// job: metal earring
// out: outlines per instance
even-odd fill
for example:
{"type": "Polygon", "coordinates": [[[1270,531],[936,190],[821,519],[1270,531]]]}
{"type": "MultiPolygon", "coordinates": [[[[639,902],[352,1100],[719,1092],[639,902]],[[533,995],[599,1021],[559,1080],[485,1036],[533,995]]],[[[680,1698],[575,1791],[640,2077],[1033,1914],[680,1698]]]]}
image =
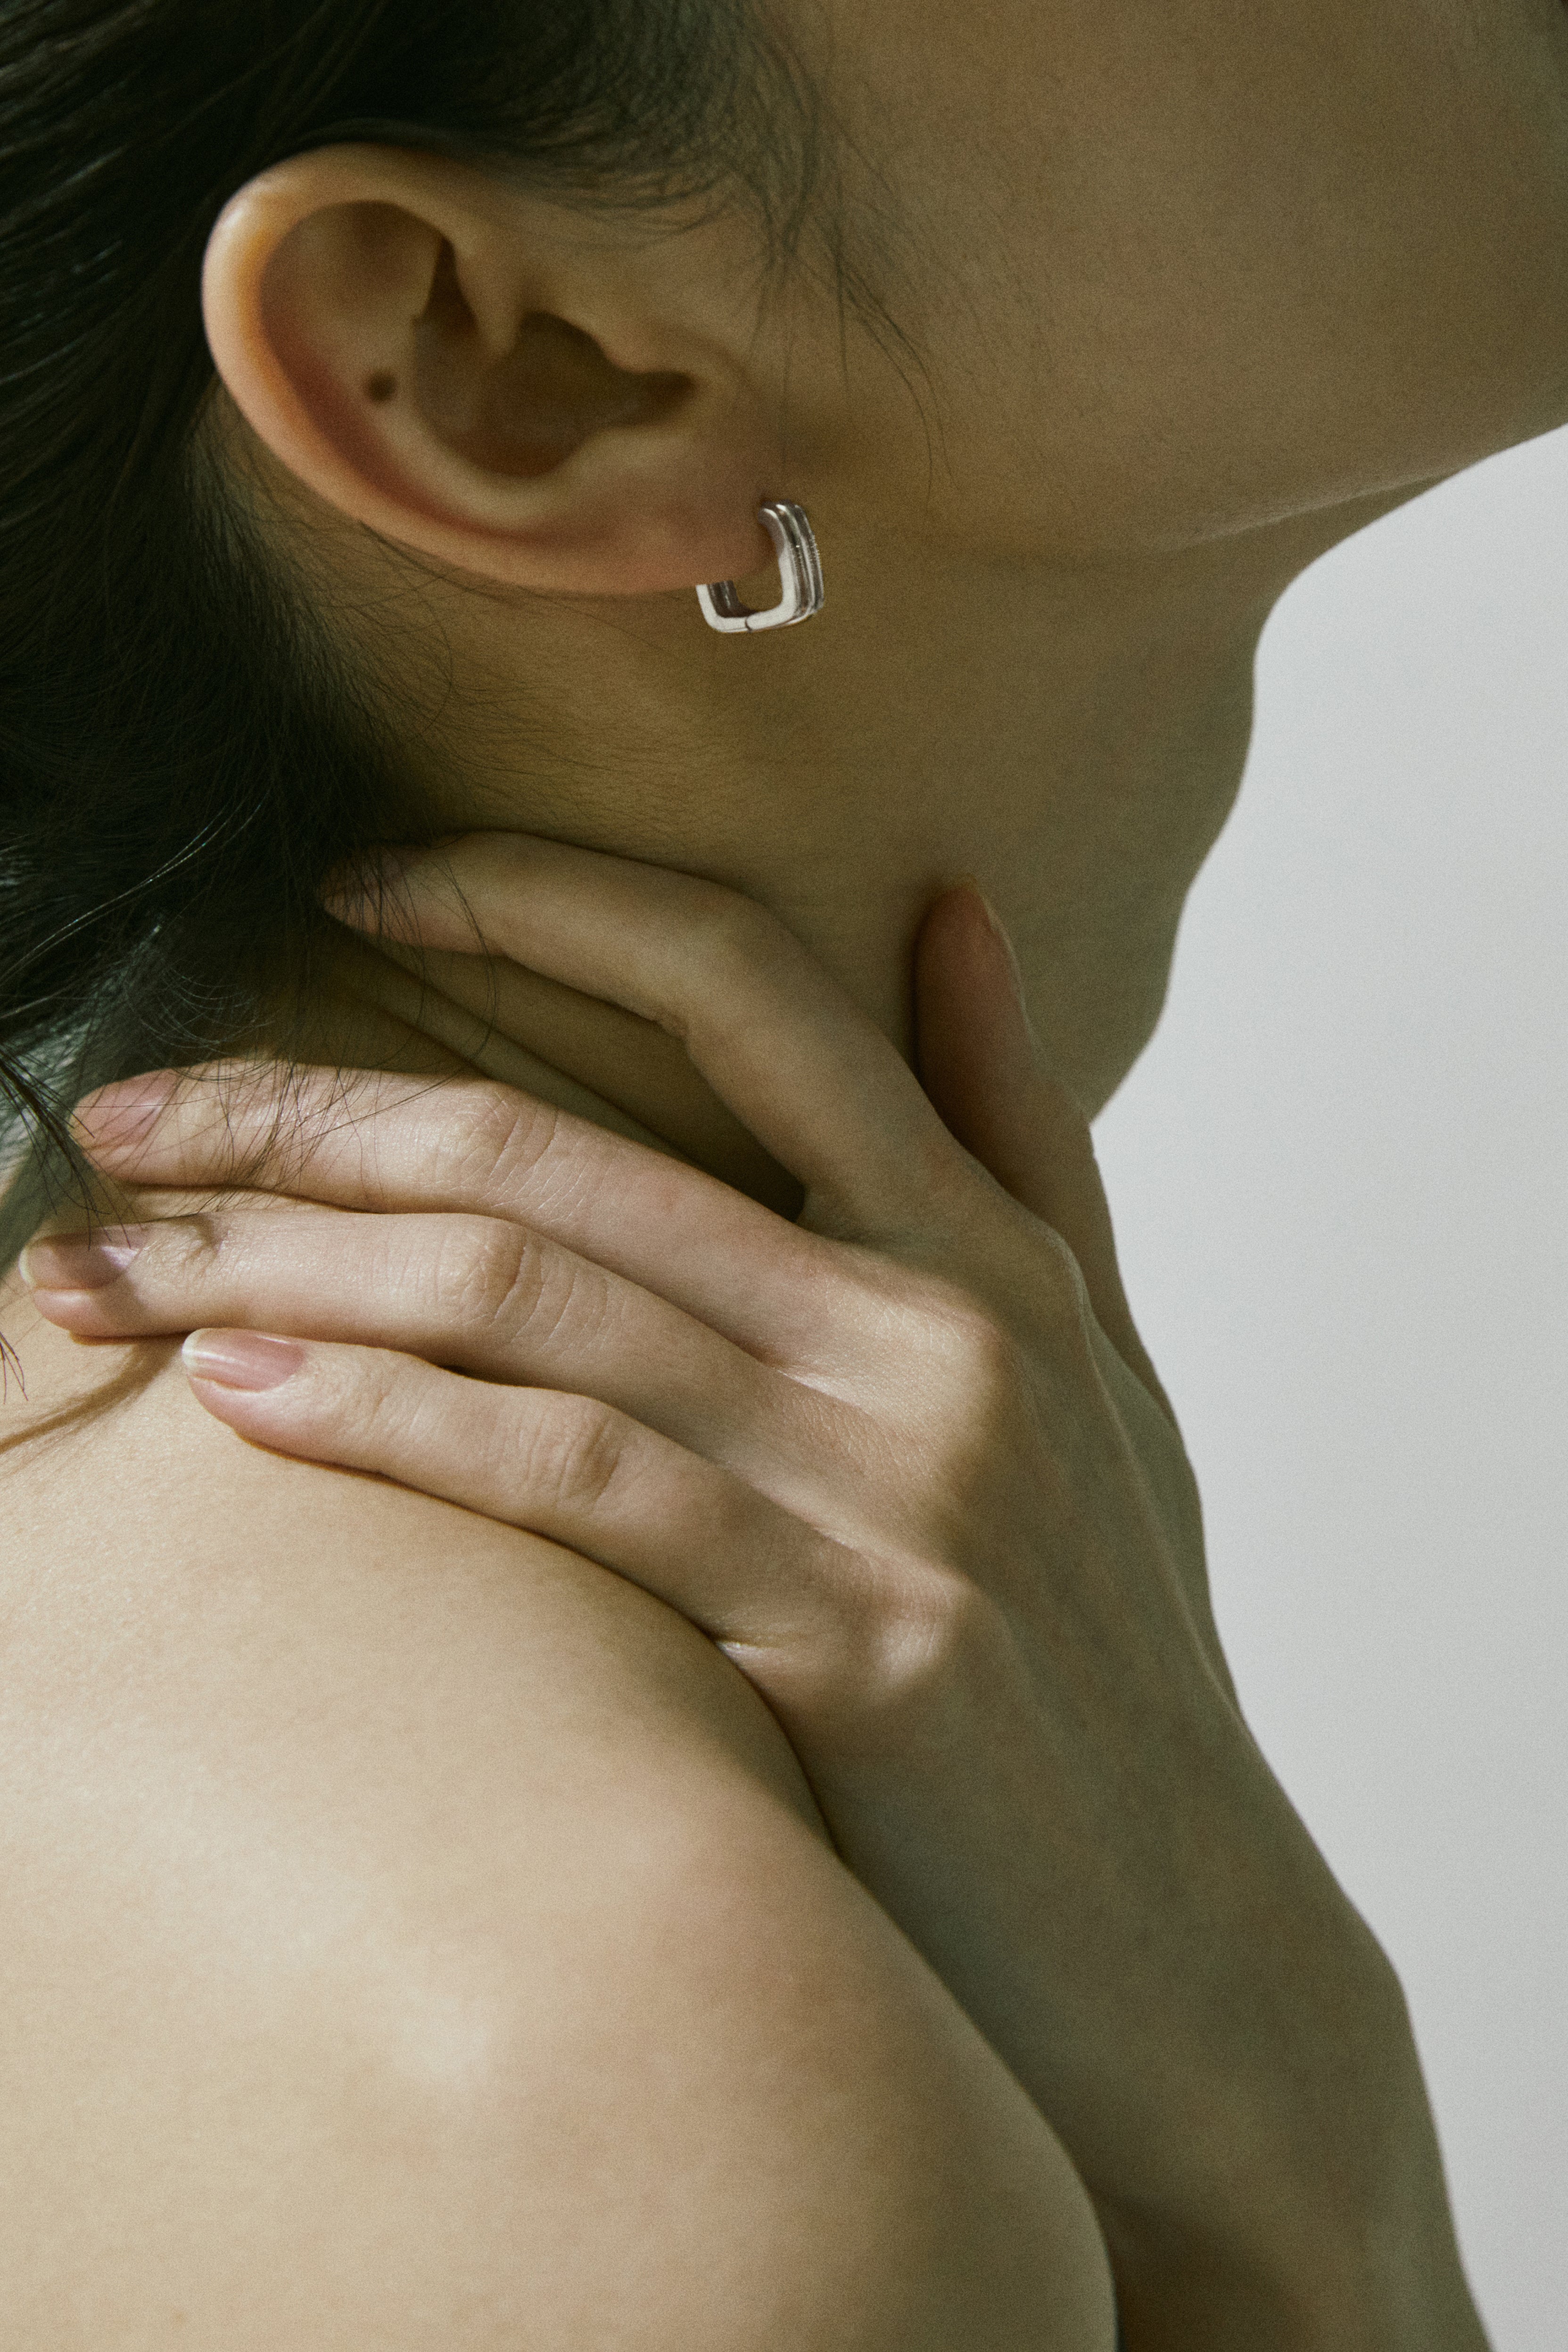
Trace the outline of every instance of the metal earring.
{"type": "Polygon", "coordinates": [[[759,518],[773,541],[778,561],[783,592],[778,604],[758,612],[742,603],[731,580],[699,586],[696,593],[704,617],[711,628],[722,634],[748,634],[798,624],[820,611],[824,602],[824,584],[819,554],[811,525],[803,508],[788,501],[770,501],[759,508],[759,518]]]}

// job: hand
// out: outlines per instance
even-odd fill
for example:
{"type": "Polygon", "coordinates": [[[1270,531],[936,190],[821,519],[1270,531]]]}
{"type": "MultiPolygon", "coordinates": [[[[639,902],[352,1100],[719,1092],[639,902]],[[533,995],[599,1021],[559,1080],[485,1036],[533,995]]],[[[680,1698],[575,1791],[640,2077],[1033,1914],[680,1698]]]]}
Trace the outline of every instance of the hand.
{"type": "Polygon", "coordinates": [[[771,917],[718,887],[556,845],[475,835],[450,856],[409,866],[399,894],[428,946],[490,949],[672,1030],[720,1097],[806,1191],[794,1223],[682,1165],[496,1085],[311,1076],[287,1087],[252,1072],[214,1088],[142,1081],[84,1106],[85,1129],[103,1170],[136,1185],[223,1185],[244,1155],[306,1202],[286,1216],[243,1201],[106,1239],[94,1277],[55,1240],[28,1253],[42,1311],[86,1337],[265,1323],[296,1344],[208,1328],[189,1349],[194,1388],[209,1411],[269,1447],[385,1475],[559,1540],[657,1594],[704,1629],[765,1696],[802,1760],[837,1850],[950,1985],[1062,2136],[1097,2203],[1111,2247],[1130,2346],[1436,2343],[1390,2330],[1394,2299],[1423,2303],[1408,2263],[1447,2263],[1440,2173],[1396,1983],[1266,1767],[1239,1715],[1209,1611],[1195,1487],[1124,1301],[1086,1124],[1037,1064],[1008,950],[972,890],[937,903],[916,966],[923,1090],[892,1048],[771,917]]]}

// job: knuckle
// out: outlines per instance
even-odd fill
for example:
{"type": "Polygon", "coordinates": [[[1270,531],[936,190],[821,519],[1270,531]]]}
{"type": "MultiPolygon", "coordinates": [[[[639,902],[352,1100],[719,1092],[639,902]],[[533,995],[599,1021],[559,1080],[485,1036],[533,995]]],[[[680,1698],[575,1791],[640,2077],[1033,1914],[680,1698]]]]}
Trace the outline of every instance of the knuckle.
{"type": "Polygon", "coordinates": [[[718,885],[704,884],[698,904],[698,937],[712,959],[720,961],[753,955],[775,944],[782,932],[776,919],[755,900],[718,885]]]}
{"type": "Polygon", "coordinates": [[[592,1339],[605,1319],[611,1285],[603,1269],[544,1241],[526,1227],[498,1220],[484,1220],[479,1227],[469,1255],[453,1272],[456,1310],[462,1328],[491,1334],[513,1345],[524,1340],[534,1349],[547,1349],[565,1333],[579,1344],[592,1339]]]}
{"type": "Polygon", "coordinates": [[[922,1562],[917,1570],[900,1573],[881,1613],[879,1652],[885,1679],[900,1690],[921,1685],[934,1675],[949,1673],[952,1661],[971,1647],[978,1632],[994,1614],[994,1605],[973,1581],[951,1569],[922,1562]]]}
{"type": "Polygon", "coordinates": [[[527,1328],[538,1310],[546,1283],[544,1255],[535,1238],[522,1228],[497,1219],[460,1218],[447,1223],[438,1236],[430,1275],[437,1318],[466,1333],[527,1328]]]}
{"type": "Polygon", "coordinates": [[[151,1227],[153,1255],[147,1268],[164,1285],[189,1285],[216,1279],[243,1283],[254,1270],[256,1236],[243,1216],[237,1222],[232,1211],[211,1206],[194,1211],[176,1194],[158,1196],[143,1193],[132,1205],[151,1227]]]}
{"type": "Polygon", "coordinates": [[[521,1438],[524,1489],[536,1504],[567,1519],[577,1520],[601,1507],[619,1468],[625,1450],[626,1424],[622,1415],[599,1400],[561,1392],[542,1392],[521,1438]]]}
{"type": "Polygon", "coordinates": [[[963,1530],[988,1495],[1010,1482],[1018,1463],[1034,1461],[1038,1454],[1042,1387],[1050,1350],[1026,1314],[996,1307],[952,1283],[925,1282],[905,1308],[903,1334],[898,1350],[900,1413],[907,1426],[917,1430],[925,1473],[919,1485],[929,1526],[942,1532],[943,1548],[966,1549],[963,1530]]]}
{"type": "Polygon", "coordinates": [[[1024,1252],[1014,1254],[1005,1265],[989,1270],[982,1288],[963,1280],[927,1276],[920,1282],[910,1303],[939,1336],[934,1342],[979,1395],[993,1395],[1026,1381],[1043,1349],[1074,1343],[1083,1333],[1089,1301],[1082,1273],[1069,1245],[1053,1229],[1037,1224],[1024,1252]]]}
{"type": "Polygon", "coordinates": [[[335,1441],[353,1461],[366,1466],[404,1460],[411,1437],[420,1435],[419,1385],[409,1378],[413,1368],[405,1357],[375,1348],[334,1348],[316,1351],[310,1408],[318,1429],[331,1429],[335,1441]]]}
{"type": "Polygon", "coordinates": [[[504,1195],[531,1176],[557,1139],[562,1115],[558,1107],[508,1087],[489,1088],[488,1100],[479,1107],[471,1149],[481,1156],[488,1188],[504,1195]]]}
{"type": "Polygon", "coordinates": [[[839,1581],[836,1596],[832,1675],[849,1696],[862,1727],[882,1727],[891,1731],[908,1716],[927,1716],[934,1693],[952,1689],[970,1659],[989,1654],[995,1647],[1001,1617],[996,1602],[973,1580],[945,1562],[921,1558],[863,1561],[858,1577],[839,1581]]]}
{"type": "Polygon", "coordinates": [[[948,1374],[949,1388],[976,1406],[984,1407],[1016,1390],[1026,1372],[1026,1349],[1011,1322],[971,1293],[951,1291],[928,1305],[925,1317],[931,1350],[948,1374]]]}
{"type": "Polygon", "coordinates": [[[561,1114],[556,1107],[499,1084],[481,1082],[466,1087],[461,1107],[443,1101],[436,1129],[437,1149],[447,1161],[451,1191],[462,1199],[503,1202],[515,1197],[548,1154],[560,1130],[561,1114]]]}
{"type": "Polygon", "coordinates": [[[1086,1286],[1079,1262],[1069,1244],[1053,1227],[1042,1226],[1035,1238],[1037,1261],[1030,1291],[1038,1302],[1065,1315],[1079,1316],[1087,1303],[1086,1286]]]}
{"type": "Polygon", "coordinates": [[[221,1064],[199,1075],[191,1094],[175,1097],[176,1122],[211,1161],[214,1173],[226,1187],[289,1192],[303,1182],[321,1119],[335,1106],[333,1094],[323,1095],[314,1075],[275,1062],[261,1065],[221,1064]]]}
{"type": "MultiPolygon", "coordinates": [[[[717,884],[695,883],[689,903],[688,942],[705,1000],[723,1003],[732,985],[776,964],[790,937],[774,916],[756,902],[717,884]]],[[[689,1019],[705,1008],[676,1002],[660,1012],[665,1025],[684,1028],[689,1019]]],[[[683,1001],[689,990],[677,980],[674,993],[683,1001]]]]}

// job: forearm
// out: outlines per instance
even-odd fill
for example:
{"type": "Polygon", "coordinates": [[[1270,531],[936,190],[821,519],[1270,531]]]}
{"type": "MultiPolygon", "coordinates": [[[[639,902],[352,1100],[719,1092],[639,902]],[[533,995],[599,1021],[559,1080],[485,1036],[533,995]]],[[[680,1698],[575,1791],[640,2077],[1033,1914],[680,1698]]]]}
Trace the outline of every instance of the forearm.
{"type": "MultiPolygon", "coordinates": [[[[566,848],[490,841],[474,848],[464,913],[547,977],[663,1022],[813,1199],[799,1224],[500,1088],[369,1081],[347,1126],[331,1073],[318,1141],[289,1164],[290,1215],[244,1203],[98,1242],[40,1244],[28,1273],[51,1318],[85,1339],[209,1331],[187,1360],[195,1394],[255,1445],[389,1478],[574,1551],[664,1601],[717,1644],[760,1694],[798,1758],[839,1857],[943,1982],[1049,2126],[1103,2216],[1127,2306],[1127,2352],[1472,2352],[1480,2340],[1458,2268],[1425,2095],[1397,1985],[1245,1728],[1211,1622],[1196,1489],[1175,1428],[1143,1383],[1088,1129],[1069,1095],[1040,1070],[995,926],[964,894],[921,988],[927,1011],[953,977],[952,1128],[939,1121],[931,1024],[921,1013],[923,1093],[902,1060],[759,908],[715,902],[714,886],[566,848]]],[[[159,1187],[226,1181],[244,1132],[271,1149],[280,1076],[292,1134],[310,1108],[290,1072],[220,1092],[195,1123],[184,1100],[99,1097],[86,1122],[110,1173],[159,1187]]]]}
{"type": "Polygon", "coordinates": [[[1121,2231],[1113,2258],[1125,2352],[1488,2352],[1488,2343],[1448,2231],[1446,2243],[1412,2244],[1398,2260],[1369,2268],[1349,2257],[1336,2274],[1286,2280],[1225,2247],[1177,2243],[1121,2231]]]}
{"type": "MultiPolygon", "coordinates": [[[[1459,2263],[1436,2131],[1404,1992],[1386,1955],[1336,1880],[1237,1716],[1227,1730],[1183,1768],[1186,1804],[1161,1809],[1153,1782],[1121,1789],[1118,1811],[1160,1835],[1165,1915],[1158,1939],[1131,1906],[1110,1935],[1104,1916],[1120,1877],[1092,1847],[1079,1855],[1072,1898],[1031,1865],[1047,1845],[1047,1825],[1026,1834],[1046,1774],[1032,1775],[1016,1807],[994,1809],[983,1891],[963,1904],[935,1785],[924,1793],[921,1847],[876,1854],[876,1875],[914,1911],[917,1882],[946,1932],[927,1937],[926,1952],[1062,2138],[1094,2201],[1115,2274],[1127,2352],[1479,2352],[1487,2346],[1459,2263]],[[1077,1964],[1086,1937],[1116,1954],[1118,1974],[1089,1980],[1077,1964]]],[[[978,1807],[948,1770],[953,1849],[962,1820],[973,1862],[978,1807]]],[[[1000,1674],[984,1675],[994,1738],[1001,1732],[1000,1674]]],[[[1173,1757],[1152,1746],[1144,1762],[1170,1773],[1173,1757]]]]}
{"type": "Polygon", "coordinates": [[[1285,2168],[1237,2179],[1234,2200],[1184,2212],[1137,2213],[1096,2200],[1115,2275],[1125,2352],[1488,2352],[1487,2338],[1465,2278],[1449,2209],[1437,2137],[1403,2004],[1362,2097],[1344,2101],[1342,2143],[1309,2176],[1285,2168]]]}

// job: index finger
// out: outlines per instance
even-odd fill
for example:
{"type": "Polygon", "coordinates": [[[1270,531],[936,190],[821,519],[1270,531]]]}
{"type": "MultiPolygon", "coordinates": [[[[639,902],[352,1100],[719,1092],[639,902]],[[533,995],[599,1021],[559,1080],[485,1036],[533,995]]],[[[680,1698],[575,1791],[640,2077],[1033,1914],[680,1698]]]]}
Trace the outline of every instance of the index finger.
{"type": "Polygon", "coordinates": [[[101,1089],[80,1105],[76,1120],[94,1162],[120,1183],[146,1188],[277,1191],[331,1206],[401,1213],[446,1210],[511,1218],[672,1302],[764,1361],[798,1367],[840,1362],[826,1287],[843,1269],[831,1245],[700,1171],[498,1082],[239,1063],[153,1076],[101,1089]]]}
{"type": "Polygon", "coordinates": [[[816,959],[769,910],[726,887],[660,867],[521,835],[489,833],[411,856],[394,852],[386,892],[372,905],[343,906],[345,919],[431,948],[474,951],[478,944],[582,992],[619,1004],[676,1035],[716,1094],[773,1157],[807,1189],[807,1218],[867,1241],[893,1236],[918,1223],[936,1169],[960,1157],[950,1135],[897,1049],[816,959]]]}

